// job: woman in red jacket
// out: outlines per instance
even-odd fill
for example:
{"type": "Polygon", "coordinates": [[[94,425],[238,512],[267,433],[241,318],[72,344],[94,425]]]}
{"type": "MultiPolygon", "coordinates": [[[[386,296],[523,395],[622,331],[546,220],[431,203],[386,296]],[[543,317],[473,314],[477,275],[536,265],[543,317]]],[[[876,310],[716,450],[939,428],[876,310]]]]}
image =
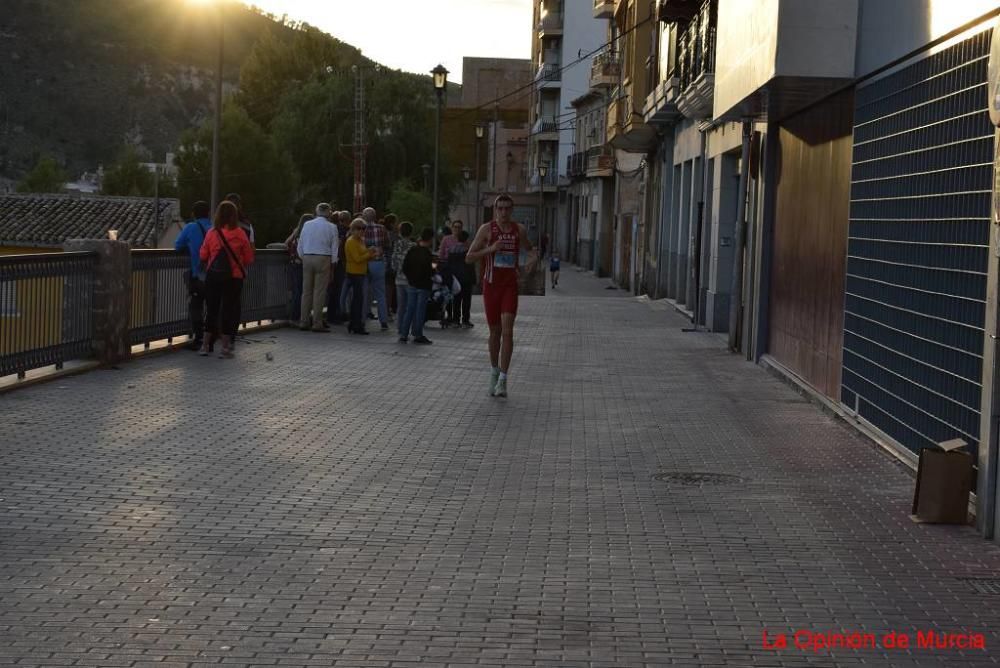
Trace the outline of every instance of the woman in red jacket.
{"type": "Polygon", "coordinates": [[[240,321],[242,287],[250,265],[254,259],[254,251],[239,224],[239,214],[236,204],[224,200],[218,207],[213,222],[213,226],[206,236],[200,251],[200,258],[206,269],[205,287],[207,308],[207,322],[210,336],[205,339],[200,354],[207,357],[212,342],[221,334],[222,344],[221,358],[233,358],[233,344],[240,321]]]}

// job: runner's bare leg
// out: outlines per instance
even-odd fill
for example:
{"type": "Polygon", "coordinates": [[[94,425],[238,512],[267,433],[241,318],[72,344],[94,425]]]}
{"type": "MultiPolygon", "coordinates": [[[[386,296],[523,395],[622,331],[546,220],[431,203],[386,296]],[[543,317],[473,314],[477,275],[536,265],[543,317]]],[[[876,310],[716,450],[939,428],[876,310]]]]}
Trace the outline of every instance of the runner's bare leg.
{"type": "Polygon", "coordinates": [[[489,324],[489,350],[491,365],[494,368],[499,368],[499,362],[501,346],[501,324],[489,324]]]}
{"type": "MultiPolygon", "coordinates": [[[[500,343],[500,369],[504,374],[508,373],[513,351],[513,331],[516,314],[512,313],[501,313],[501,319],[502,337],[500,343]]],[[[492,329],[491,331],[491,356],[492,354],[492,329]]]]}

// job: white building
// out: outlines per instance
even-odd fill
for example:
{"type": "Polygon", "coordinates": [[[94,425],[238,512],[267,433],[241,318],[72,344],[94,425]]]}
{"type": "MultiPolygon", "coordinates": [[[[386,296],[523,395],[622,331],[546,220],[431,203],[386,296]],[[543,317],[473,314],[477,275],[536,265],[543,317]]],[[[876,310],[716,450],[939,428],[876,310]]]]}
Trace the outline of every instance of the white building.
{"type": "MultiPolygon", "coordinates": [[[[534,89],[529,110],[530,131],[528,145],[528,192],[539,194],[539,207],[544,202],[542,225],[554,244],[561,238],[566,238],[565,231],[559,231],[567,225],[566,191],[570,185],[567,157],[576,152],[575,109],[570,102],[590,90],[591,58],[587,56],[605,44],[605,27],[595,20],[592,2],[577,0],[533,0],[532,62],[536,68],[534,89]],[[544,180],[540,175],[540,166],[546,173],[544,180]]],[[[538,234],[536,220],[529,223],[533,238],[538,234]]]]}

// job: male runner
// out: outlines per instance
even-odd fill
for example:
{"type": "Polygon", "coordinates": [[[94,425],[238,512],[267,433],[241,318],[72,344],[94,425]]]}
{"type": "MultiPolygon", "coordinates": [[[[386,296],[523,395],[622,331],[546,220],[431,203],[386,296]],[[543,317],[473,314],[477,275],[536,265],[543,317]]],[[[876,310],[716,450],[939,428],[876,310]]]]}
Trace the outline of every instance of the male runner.
{"type": "MultiPolygon", "coordinates": [[[[512,221],[513,200],[508,194],[499,194],[494,202],[494,220],[480,227],[466,257],[466,262],[472,264],[484,258],[482,273],[483,298],[489,332],[489,350],[492,369],[490,381],[490,396],[507,397],[506,381],[513,350],[513,328],[518,306],[518,275],[521,251],[532,249],[523,226],[512,221]]],[[[529,274],[536,260],[532,258],[525,268],[529,274]]]]}

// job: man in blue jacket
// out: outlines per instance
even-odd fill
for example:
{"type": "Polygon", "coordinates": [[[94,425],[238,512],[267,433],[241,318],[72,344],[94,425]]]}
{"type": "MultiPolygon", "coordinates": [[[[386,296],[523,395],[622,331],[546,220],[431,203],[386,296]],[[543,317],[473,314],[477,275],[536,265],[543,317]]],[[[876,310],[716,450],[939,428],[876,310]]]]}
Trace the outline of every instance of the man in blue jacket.
{"type": "Polygon", "coordinates": [[[190,255],[191,269],[184,274],[189,296],[189,312],[194,339],[189,347],[196,351],[201,348],[205,329],[205,274],[200,268],[199,252],[206,235],[212,227],[210,205],[202,200],[193,204],[192,215],[194,219],[185,226],[175,242],[175,250],[186,250],[190,255]]]}

